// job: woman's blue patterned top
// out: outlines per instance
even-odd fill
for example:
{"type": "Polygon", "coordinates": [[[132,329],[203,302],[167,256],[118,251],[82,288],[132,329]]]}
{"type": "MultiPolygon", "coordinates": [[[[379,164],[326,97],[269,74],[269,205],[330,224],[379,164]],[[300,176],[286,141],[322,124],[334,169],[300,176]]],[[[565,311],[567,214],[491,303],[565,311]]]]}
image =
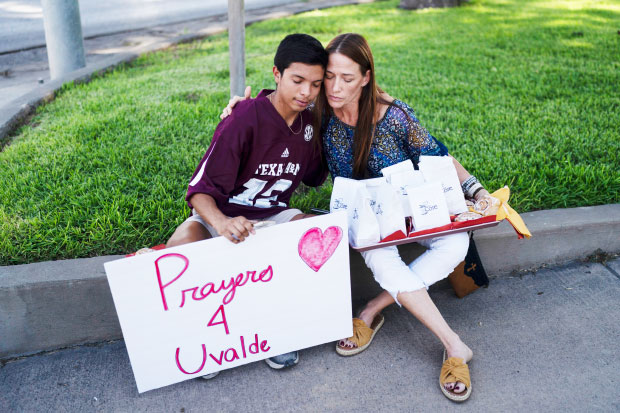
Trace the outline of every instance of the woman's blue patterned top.
{"type": "MultiPolygon", "coordinates": [[[[413,109],[403,102],[395,99],[394,103],[406,112],[393,105],[388,108],[384,116],[377,124],[368,160],[368,178],[372,178],[382,176],[381,169],[394,164],[410,159],[417,168],[419,155],[441,156],[449,154],[445,145],[435,138],[422,127],[414,114],[413,109]]],[[[324,149],[329,169],[333,178],[340,176],[348,178],[353,178],[353,137],[355,128],[339,120],[336,116],[332,115],[325,122],[322,136],[324,149]]]]}

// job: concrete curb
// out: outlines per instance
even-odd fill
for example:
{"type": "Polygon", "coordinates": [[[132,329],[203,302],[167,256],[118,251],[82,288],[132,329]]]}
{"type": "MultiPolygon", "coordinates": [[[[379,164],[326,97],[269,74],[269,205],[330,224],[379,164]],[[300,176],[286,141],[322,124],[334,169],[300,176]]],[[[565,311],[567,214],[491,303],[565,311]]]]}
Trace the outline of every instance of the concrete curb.
{"type": "Polygon", "coordinates": [[[599,251],[614,254],[620,252],[620,203],[599,206],[564,209],[545,210],[521,214],[534,236],[528,240],[518,240],[513,229],[506,220],[494,228],[479,231],[474,234],[482,261],[492,274],[508,274],[517,271],[536,269],[547,264],[557,264],[579,259],[584,259],[599,251]]]}
{"type": "MultiPolygon", "coordinates": [[[[121,338],[122,334],[103,267],[104,262],[122,258],[118,255],[0,267],[0,359],[74,345],[121,338]]],[[[523,270],[585,258],[599,250],[605,253],[620,253],[620,204],[590,207],[539,211],[521,214],[534,236],[529,240],[518,240],[515,233],[508,223],[504,222],[493,228],[477,231],[475,237],[482,260],[489,275],[500,276],[523,270]]],[[[352,251],[351,262],[352,293],[354,300],[365,299],[381,292],[359,254],[352,251]]],[[[412,260],[423,250],[417,243],[400,247],[401,254],[405,260],[412,260]]]]}
{"type": "MultiPolygon", "coordinates": [[[[129,53],[116,54],[105,60],[91,65],[48,83],[0,107],[0,143],[9,137],[19,127],[24,124],[28,117],[37,107],[54,99],[57,91],[61,89],[63,85],[71,82],[80,83],[89,82],[93,75],[101,74],[111,70],[124,63],[130,62],[143,54],[160,50],[179,44],[195,41],[227,30],[227,20],[213,21],[208,23],[207,27],[197,32],[151,43],[135,48],[129,53]]],[[[374,2],[376,0],[316,0],[311,2],[295,3],[246,11],[246,26],[261,21],[285,17],[317,9],[322,9],[340,6],[374,2]]]]}

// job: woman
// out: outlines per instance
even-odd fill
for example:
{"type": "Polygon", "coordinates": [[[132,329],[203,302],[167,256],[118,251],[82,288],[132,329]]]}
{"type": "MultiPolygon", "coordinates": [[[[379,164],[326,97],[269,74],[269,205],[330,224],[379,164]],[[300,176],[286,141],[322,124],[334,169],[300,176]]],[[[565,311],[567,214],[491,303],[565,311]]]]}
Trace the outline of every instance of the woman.
{"type": "MultiPolygon", "coordinates": [[[[369,45],[361,35],[350,33],[337,36],[328,45],[329,60],[324,81],[324,94],[319,95],[316,111],[324,115],[322,138],[329,169],[333,176],[361,179],[381,176],[381,169],[410,158],[416,166],[420,155],[448,155],[446,147],[421,127],[410,107],[382,92],[376,84],[373,58],[369,45]]],[[[356,355],[368,345],[377,328],[382,322],[381,310],[395,302],[402,305],[435,334],[444,346],[449,360],[444,366],[442,391],[450,398],[459,401],[465,400],[472,391],[466,363],[472,359],[473,352],[447,324],[428,294],[427,287],[448,276],[465,257],[468,246],[468,236],[462,233],[421,242],[428,250],[407,266],[401,259],[396,247],[376,249],[362,254],[376,279],[385,291],[366,304],[355,321],[354,336],[338,343],[337,350],[342,355],[356,355]]],[[[476,180],[454,159],[460,182],[471,186],[476,180]]],[[[466,192],[479,198],[488,194],[479,183],[466,192]]]]}
{"type": "MultiPolygon", "coordinates": [[[[384,93],[376,84],[373,58],[369,45],[361,35],[349,33],[337,36],[328,45],[329,60],[324,80],[324,87],[314,107],[315,122],[321,126],[324,153],[332,176],[362,179],[381,176],[381,169],[409,158],[416,166],[420,155],[448,156],[447,148],[421,127],[410,107],[384,93]]],[[[448,325],[429,296],[427,289],[431,284],[447,277],[465,257],[469,242],[466,233],[461,233],[419,242],[429,249],[407,266],[401,259],[396,247],[387,247],[361,253],[377,281],[385,291],[368,303],[353,321],[354,335],[337,343],[337,353],[347,356],[356,354],[366,349],[383,322],[382,309],[395,302],[403,306],[437,336],[444,346],[444,361],[440,378],[440,388],[447,398],[457,401],[465,401],[471,393],[468,364],[474,353],[448,325]]],[[[478,199],[489,194],[479,182],[464,169],[456,159],[452,158],[465,193],[471,198],[478,199]]],[[[222,115],[227,114],[237,101],[233,99],[222,115]]]]}

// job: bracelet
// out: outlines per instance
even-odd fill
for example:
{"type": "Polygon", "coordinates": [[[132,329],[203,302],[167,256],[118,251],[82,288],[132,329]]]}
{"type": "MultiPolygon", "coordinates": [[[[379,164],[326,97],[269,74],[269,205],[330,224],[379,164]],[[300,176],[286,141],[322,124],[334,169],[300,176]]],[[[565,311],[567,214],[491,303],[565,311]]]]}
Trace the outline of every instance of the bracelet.
{"type": "Polygon", "coordinates": [[[461,187],[463,191],[463,193],[468,194],[476,184],[480,184],[478,180],[475,176],[471,175],[461,184],[461,187]]]}
{"type": "Polygon", "coordinates": [[[472,193],[471,197],[472,199],[476,199],[475,196],[476,198],[477,193],[484,189],[485,188],[481,185],[472,193]]]}
{"type": "Polygon", "coordinates": [[[475,194],[485,188],[478,182],[477,182],[471,186],[465,193],[466,196],[471,199],[475,199],[475,194]]]}

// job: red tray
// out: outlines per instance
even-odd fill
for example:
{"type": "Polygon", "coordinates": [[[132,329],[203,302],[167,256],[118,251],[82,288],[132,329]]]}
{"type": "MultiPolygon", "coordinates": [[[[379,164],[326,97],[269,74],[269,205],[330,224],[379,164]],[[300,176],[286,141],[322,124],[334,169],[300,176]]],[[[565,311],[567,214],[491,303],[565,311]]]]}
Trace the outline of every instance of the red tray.
{"type": "Polygon", "coordinates": [[[405,244],[431,238],[463,232],[492,227],[497,225],[501,222],[496,220],[496,216],[492,215],[474,220],[459,222],[452,222],[446,225],[426,230],[412,232],[406,238],[403,232],[399,231],[387,237],[378,243],[359,247],[351,247],[357,251],[362,252],[374,249],[397,245],[405,244]]]}

